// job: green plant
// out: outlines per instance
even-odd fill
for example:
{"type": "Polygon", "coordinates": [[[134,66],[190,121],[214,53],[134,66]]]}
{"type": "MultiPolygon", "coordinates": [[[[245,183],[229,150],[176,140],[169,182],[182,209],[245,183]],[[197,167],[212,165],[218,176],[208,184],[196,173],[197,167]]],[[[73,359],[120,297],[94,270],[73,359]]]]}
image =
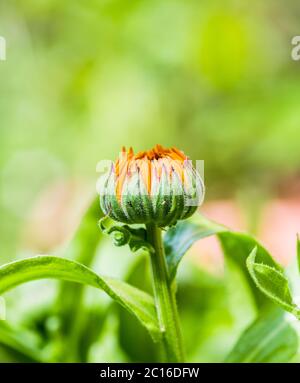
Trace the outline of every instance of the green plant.
{"type": "MultiPolygon", "coordinates": [[[[298,319],[300,320],[300,308],[294,301],[289,282],[284,273],[284,270],[280,267],[266,263],[262,259],[258,259],[257,254],[257,248],[255,247],[247,259],[247,266],[251,277],[258,289],[275,304],[281,307],[286,311],[294,315],[298,319]]],[[[297,242],[298,264],[300,269],[300,243],[298,237],[297,242]]]]}
{"type": "MultiPolygon", "coordinates": [[[[235,232],[198,214],[178,223],[176,217],[180,217],[179,200],[171,199],[165,215],[175,224],[162,228],[153,221],[148,220],[149,212],[143,217],[143,209],[138,211],[138,223],[134,220],[135,208],[146,205],[131,204],[130,224],[115,221],[107,216],[101,218],[99,223],[101,231],[97,230],[96,222],[102,215],[97,197],[88,210],[74,238],[63,257],[45,255],[32,257],[2,265],[0,269],[0,295],[26,282],[41,279],[56,279],[62,281],[57,290],[53,305],[32,319],[30,323],[21,327],[0,322],[0,344],[5,352],[20,361],[90,361],[98,358],[91,356],[96,343],[106,342],[111,333],[114,340],[111,357],[106,351],[106,359],[117,361],[140,360],[182,362],[188,353],[188,361],[197,357],[196,332],[191,335],[191,343],[182,336],[182,328],[185,336],[187,327],[196,326],[200,321],[198,344],[205,349],[205,339],[212,338],[210,313],[214,313],[213,326],[219,329],[233,319],[232,310],[227,309],[232,304],[234,313],[239,310],[240,301],[232,299],[236,293],[244,294],[242,300],[247,297],[253,310],[253,316],[237,328],[233,327],[234,333],[220,359],[227,362],[262,362],[289,361],[296,356],[298,345],[298,334],[287,320],[283,311],[277,305],[299,317],[299,309],[294,302],[282,267],[276,263],[267,250],[250,235],[235,232]],[[224,280],[215,280],[199,274],[192,266],[188,282],[193,284],[184,286],[183,297],[177,294],[176,275],[183,257],[195,242],[213,235],[218,238],[223,250],[226,269],[224,280]],[[102,232],[111,236],[116,246],[128,246],[130,251],[137,254],[125,281],[100,275],[92,270],[92,266],[104,238],[102,232]],[[107,305],[102,308],[86,306],[85,300],[88,286],[102,290],[121,307],[121,311],[107,305]],[[127,316],[126,312],[134,316],[138,322],[127,316]],[[149,279],[149,265],[153,277],[149,279]],[[185,306],[185,311],[180,312],[181,306],[185,306]],[[140,221],[146,218],[145,225],[140,221]],[[127,334],[134,334],[134,339],[127,334]]],[[[114,204],[123,203],[115,199],[114,204]]],[[[127,209],[122,205],[116,209],[127,209]]],[[[298,255],[300,247],[298,240],[298,255]]]]}
{"type": "MultiPolygon", "coordinates": [[[[256,264],[264,264],[263,270],[270,270],[277,275],[282,269],[273,260],[266,250],[249,235],[234,232],[197,214],[189,220],[179,223],[174,227],[168,230],[163,237],[163,244],[165,251],[167,268],[171,281],[172,295],[176,292],[175,282],[176,272],[185,253],[197,240],[213,235],[217,235],[222,245],[227,266],[227,281],[232,278],[236,266],[249,287],[254,298],[257,309],[258,315],[255,321],[240,339],[227,358],[228,362],[289,360],[296,354],[298,339],[294,329],[288,324],[280,311],[273,313],[274,308],[265,295],[265,290],[256,289],[256,285],[249,276],[246,265],[246,260],[252,249],[256,248],[247,262],[249,268],[254,268],[256,274],[262,270],[256,264]],[[253,353],[253,344],[258,349],[257,353],[253,353]],[[257,257],[253,267],[253,253],[257,257]],[[265,338],[269,339],[267,343],[261,341],[265,338]],[[251,335],[254,331],[255,337],[251,335]]],[[[74,320],[79,322],[71,335],[76,338],[78,343],[77,350],[82,348],[82,339],[92,337],[87,319],[91,320],[91,316],[87,316],[82,323],[77,316],[80,305],[80,295],[74,287],[92,286],[103,291],[137,318],[141,325],[146,328],[157,346],[161,343],[163,334],[157,317],[154,300],[150,294],[127,283],[114,279],[98,275],[88,267],[77,261],[51,256],[37,256],[3,265],[0,269],[0,290],[1,294],[18,285],[29,281],[44,278],[53,278],[63,280],[63,284],[59,290],[58,301],[72,302],[64,307],[58,304],[56,309],[64,323],[69,323],[70,317],[74,320]]],[[[32,331],[12,327],[3,322],[0,327],[0,343],[16,355],[22,356],[21,360],[47,361],[64,360],[64,348],[60,351],[61,355],[54,355],[46,349],[41,354],[40,349],[44,347],[42,340],[37,338],[32,331]]],[[[82,234],[87,222],[91,222],[91,216],[95,217],[95,212],[88,211],[73,243],[80,244],[80,248],[87,245],[82,234]]],[[[139,249],[139,257],[143,261],[145,253],[149,254],[149,250],[141,239],[139,247],[132,247],[135,251],[139,249]]],[[[289,294],[285,293],[283,297],[277,298],[276,302],[285,300],[284,308],[294,309],[293,305],[289,307],[289,294]]],[[[91,235],[101,238],[94,221],[92,230],[85,231],[91,235]]],[[[80,253],[77,247],[72,245],[74,253],[80,253]]],[[[50,342],[57,342],[56,337],[46,340],[50,342]]],[[[132,244],[129,239],[121,245],[132,244]]],[[[106,218],[106,226],[113,223],[106,218]]],[[[145,275],[142,279],[145,286],[147,285],[145,275]]],[[[129,234],[126,238],[132,238],[134,232],[129,234]]],[[[63,344],[66,339],[61,339],[58,344],[63,344]]],[[[91,344],[91,339],[85,339],[86,342],[91,344]]],[[[280,284],[286,281],[280,277],[280,284]]],[[[98,318],[100,324],[102,319],[100,314],[98,318]]],[[[70,360],[77,361],[74,355],[70,360]]],[[[120,244],[120,236],[117,236],[120,244]]],[[[154,356],[155,360],[160,357],[154,356]]]]}

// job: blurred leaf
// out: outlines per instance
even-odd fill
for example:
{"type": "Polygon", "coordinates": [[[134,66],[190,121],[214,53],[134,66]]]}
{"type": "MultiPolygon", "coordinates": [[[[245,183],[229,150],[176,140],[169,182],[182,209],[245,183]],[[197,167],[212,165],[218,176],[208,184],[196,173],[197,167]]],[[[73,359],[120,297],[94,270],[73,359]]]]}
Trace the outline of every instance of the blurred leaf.
{"type": "Polygon", "coordinates": [[[186,357],[188,362],[219,362],[223,360],[225,353],[224,348],[227,342],[223,340],[225,336],[230,338],[232,335],[232,320],[226,297],[226,288],[223,278],[219,278],[199,268],[192,262],[185,262],[183,271],[180,275],[177,299],[182,331],[185,344],[186,357]]]}
{"type": "Polygon", "coordinates": [[[84,214],[77,230],[76,231],[74,236],[63,255],[67,258],[75,260],[87,266],[89,266],[94,258],[95,250],[102,236],[97,224],[99,219],[103,216],[100,206],[99,198],[97,195],[94,199],[84,214]]]}
{"type": "MultiPolygon", "coordinates": [[[[59,315],[61,321],[60,326],[60,334],[64,339],[62,342],[64,349],[60,352],[64,357],[67,355],[69,361],[78,359],[79,350],[78,343],[80,337],[81,327],[81,318],[83,314],[82,300],[84,292],[85,286],[81,284],[74,284],[69,282],[63,281],[59,289],[56,308],[56,314],[59,315]],[[65,349],[69,350],[67,353],[65,349]]],[[[99,244],[103,237],[102,233],[98,229],[97,223],[102,214],[98,195],[93,201],[82,218],[80,225],[66,251],[64,257],[73,259],[87,266],[90,266],[95,256],[99,244]]]]}
{"type": "Polygon", "coordinates": [[[51,256],[38,256],[14,262],[4,265],[0,268],[0,294],[18,285],[29,281],[46,278],[53,278],[80,283],[95,287],[104,291],[113,299],[137,317],[142,324],[147,328],[155,341],[159,341],[160,333],[153,298],[146,293],[124,282],[114,279],[106,277],[101,277],[85,266],[77,262],[51,256]]]}
{"type": "Polygon", "coordinates": [[[298,337],[296,332],[284,317],[282,310],[277,309],[273,309],[263,314],[257,319],[244,331],[225,361],[231,363],[261,363],[288,362],[296,354],[298,346],[298,337]]]}
{"type": "MultiPolygon", "coordinates": [[[[77,334],[78,350],[78,360],[82,363],[88,362],[89,352],[91,348],[95,343],[95,342],[99,342],[99,337],[102,331],[104,325],[109,313],[111,312],[110,307],[106,308],[101,306],[101,303],[89,308],[82,307],[82,314],[79,321],[80,329],[80,333],[77,334]]],[[[131,314],[129,312],[128,315],[132,318],[131,314]]],[[[146,328],[144,332],[147,332],[146,328]]]]}
{"type": "Polygon", "coordinates": [[[275,268],[266,264],[262,263],[262,261],[256,259],[257,250],[255,247],[247,259],[247,265],[250,275],[258,289],[270,299],[271,301],[285,309],[286,311],[290,312],[299,317],[300,313],[299,309],[297,307],[293,302],[292,294],[289,287],[289,283],[282,271],[275,268]]]}
{"type": "MultiPolygon", "coordinates": [[[[126,353],[132,362],[155,362],[159,361],[157,349],[157,345],[153,344],[147,332],[144,327],[140,325],[137,321],[133,321],[129,313],[120,306],[119,315],[120,320],[119,323],[119,341],[122,348],[126,353]]],[[[136,261],[126,278],[126,282],[138,288],[141,288],[150,292],[152,291],[150,270],[149,257],[145,256],[136,257],[136,261]]]]}
{"type": "Polygon", "coordinates": [[[202,37],[199,51],[196,57],[199,62],[199,68],[210,82],[220,89],[229,89],[236,85],[245,71],[246,67],[247,54],[250,47],[248,43],[245,27],[241,14],[236,15],[232,12],[219,10],[210,14],[206,21],[201,24],[201,32],[202,37]]]}
{"type": "Polygon", "coordinates": [[[15,357],[17,361],[22,362],[42,362],[43,358],[40,353],[39,346],[38,338],[33,334],[25,330],[13,327],[6,322],[0,321],[0,344],[7,352],[15,357]]]}
{"type": "Polygon", "coordinates": [[[170,278],[174,280],[179,263],[184,255],[195,242],[201,239],[215,234],[221,231],[227,230],[226,228],[205,218],[204,216],[198,215],[187,221],[179,222],[176,226],[169,229],[164,237],[164,244],[166,257],[169,270],[170,278]]]}
{"type": "Polygon", "coordinates": [[[115,312],[117,310],[113,310],[107,315],[100,335],[94,344],[90,347],[88,358],[88,362],[95,363],[121,363],[128,362],[127,358],[120,346],[118,336],[117,338],[118,329],[120,322],[119,318],[115,312]]]}

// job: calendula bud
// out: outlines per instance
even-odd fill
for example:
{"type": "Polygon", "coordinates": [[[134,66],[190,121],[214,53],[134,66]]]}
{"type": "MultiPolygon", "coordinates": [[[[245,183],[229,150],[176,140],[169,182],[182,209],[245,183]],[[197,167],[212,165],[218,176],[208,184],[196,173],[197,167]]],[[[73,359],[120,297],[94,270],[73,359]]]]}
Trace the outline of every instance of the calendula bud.
{"type": "Polygon", "coordinates": [[[129,224],[144,223],[142,224],[155,223],[159,228],[174,225],[177,221],[190,217],[201,203],[204,195],[204,186],[201,178],[186,155],[181,151],[175,148],[166,149],[158,144],[151,150],[134,155],[132,148],[126,151],[124,147],[118,159],[112,165],[108,173],[103,176],[100,189],[100,201],[103,212],[115,220],[129,224]]]}

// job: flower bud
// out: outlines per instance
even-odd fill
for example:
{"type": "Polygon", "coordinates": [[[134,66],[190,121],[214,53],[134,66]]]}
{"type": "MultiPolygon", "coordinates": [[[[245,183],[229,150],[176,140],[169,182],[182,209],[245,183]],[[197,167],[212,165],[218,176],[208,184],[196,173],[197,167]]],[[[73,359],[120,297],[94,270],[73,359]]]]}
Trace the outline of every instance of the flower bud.
{"type": "Polygon", "coordinates": [[[202,179],[184,153],[175,148],[166,149],[158,144],[151,150],[134,155],[132,148],[126,151],[124,147],[118,159],[112,165],[107,174],[102,177],[100,193],[100,202],[103,212],[114,220],[129,224],[140,223],[144,224],[153,223],[160,227],[175,225],[177,221],[190,217],[201,203],[204,196],[204,187],[202,179]]]}

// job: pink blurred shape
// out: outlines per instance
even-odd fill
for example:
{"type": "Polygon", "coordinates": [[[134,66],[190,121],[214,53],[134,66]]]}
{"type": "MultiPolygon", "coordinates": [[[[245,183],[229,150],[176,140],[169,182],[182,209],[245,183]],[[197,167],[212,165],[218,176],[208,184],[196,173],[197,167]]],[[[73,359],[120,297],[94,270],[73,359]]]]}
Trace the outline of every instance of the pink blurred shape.
{"type": "MultiPolygon", "coordinates": [[[[262,243],[276,260],[284,266],[288,265],[296,255],[296,236],[300,229],[300,199],[274,199],[264,205],[261,210],[260,221],[257,228],[256,238],[262,243]]],[[[234,200],[220,200],[207,203],[201,208],[201,213],[207,217],[236,231],[247,231],[248,226],[245,212],[234,200]]],[[[219,273],[223,271],[223,258],[221,249],[218,241],[215,236],[199,240],[193,247],[191,251],[191,256],[203,267],[208,271],[219,273]]]]}
{"type": "Polygon", "coordinates": [[[289,264],[296,254],[296,237],[300,230],[300,199],[277,199],[271,201],[265,205],[259,227],[258,235],[261,240],[266,246],[271,253],[279,262],[285,266],[289,264]]]}
{"type": "MultiPolygon", "coordinates": [[[[237,204],[231,200],[219,200],[205,203],[201,209],[201,214],[205,215],[206,217],[237,231],[245,230],[246,226],[245,219],[237,204]]],[[[191,250],[191,254],[195,260],[199,262],[207,271],[219,274],[223,272],[223,267],[224,265],[222,251],[219,243],[216,237],[212,236],[201,240],[196,243],[191,250]]]]}

